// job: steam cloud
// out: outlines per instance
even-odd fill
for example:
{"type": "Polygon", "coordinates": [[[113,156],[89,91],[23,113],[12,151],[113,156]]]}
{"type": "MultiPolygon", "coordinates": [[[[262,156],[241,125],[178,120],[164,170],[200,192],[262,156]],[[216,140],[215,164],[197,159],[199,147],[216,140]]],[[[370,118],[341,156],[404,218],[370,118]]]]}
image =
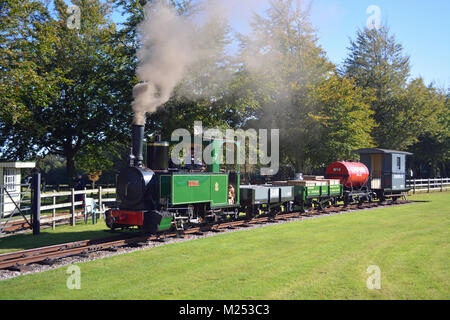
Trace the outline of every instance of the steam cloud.
{"type": "Polygon", "coordinates": [[[137,53],[139,64],[137,71],[138,79],[144,82],[137,85],[133,90],[134,101],[132,105],[134,113],[134,124],[145,125],[146,113],[154,112],[160,106],[168,101],[176,85],[182,80],[187,67],[196,60],[194,35],[195,31],[193,23],[186,17],[177,15],[176,10],[162,1],[148,3],[145,8],[146,19],[139,25],[138,30],[141,37],[142,46],[137,53]]]}
{"type": "MultiPolygon", "coordinates": [[[[153,113],[170,99],[176,89],[176,95],[191,99],[213,95],[231,78],[227,71],[211,63],[211,57],[217,57],[221,44],[217,39],[217,32],[223,31],[228,25],[226,20],[231,13],[234,17],[238,12],[242,15],[251,8],[257,8],[262,5],[259,0],[198,0],[196,8],[190,10],[188,15],[179,15],[174,7],[166,0],[157,0],[145,4],[145,20],[137,27],[141,46],[137,53],[138,61],[137,76],[141,82],[133,90],[133,104],[134,118],[133,123],[137,125],[145,125],[146,119],[146,114],[153,113]],[[187,81],[200,75],[207,75],[208,80],[203,83],[200,89],[196,88],[195,81],[187,81]],[[182,81],[184,86],[178,86],[182,81]]],[[[271,74],[270,82],[282,80],[272,78],[280,66],[277,60],[280,55],[278,48],[281,39],[269,34],[259,33],[252,33],[249,38],[241,35],[241,41],[247,42],[240,52],[240,58],[250,72],[259,79],[264,79],[262,75],[267,74],[267,70],[276,71],[271,74]],[[261,52],[261,46],[271,48],[268,52],[261,52]]],[[[241,16],[247,20],[252,18],[241,16]]],[[[297,0],[298,6],[301,1],[297,0]]]]}

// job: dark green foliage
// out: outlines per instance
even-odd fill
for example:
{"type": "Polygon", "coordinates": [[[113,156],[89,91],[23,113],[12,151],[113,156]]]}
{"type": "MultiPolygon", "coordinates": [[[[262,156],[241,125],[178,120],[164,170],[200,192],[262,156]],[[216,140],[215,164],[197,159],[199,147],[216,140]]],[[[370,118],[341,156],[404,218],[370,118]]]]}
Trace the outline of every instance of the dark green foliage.
{"type": "MultiPolygon", "coordinates": [[[[275,0],[264,14],[253,16],[251,35],[238,35],[241,50],[237,56],[231,56],[228,49],[233,37],[227,21],[219,19],[202,27],[213,35],[210,42],[211,54],[199,63],[192,65],[168,102],[147,119],[148,134],[160,133],[164,139],[170,139],[172,132],[179,128],[193,129],[194,121],[202,121],[204,127],[243,129],[280,129],[280,159],[283,165],[289,165],[303,173],[322,172],[324,165],[339,158],[349,158],[353,149],[373,146],[412,151],[415,155],[412,164],[416,171],[428,175],[449,175],[449,95],[431,85],[427,86],[421,78],[410,79],[410,59],[386,25],[378,30],[361,29],[350,43],[349,54],[339,74],[318,43],[317,35],[309,19],[309,6],[296,5],[293,0],[275,0]]],[[[67,5],[65,1],[24,0],[20,1],[0,0],[0,157],[12,160],[47,159],[47,154],[62,161],[53,163],[57,169],[64,163],[69,181],[77,170],[84,172],[103,170],[112,182],[114,174],[127,163],[131,117],[132,89],[138,81],[136,74],[137,60],[136,53],[140,46],[137,27],[144,17],[145,0],[71,1],[81,8],[81,26],[80,30],[67,28],[67,5]],[[110,18],[112,12],[121,12],[126,21],[117,27],[110,18]]],[[[170,0],[180,15],[192,15],[200,9],[192,0],[170,0]]]]}
{"type": "Polygon", "coordinates": [[[127,131],[123,125],[129,118],[130,89],[129,66],[122,44],[111,37],[116,33],[115,25],[105,17],[110,11],[109,6],[99,1],[74,1],[81,9],[81,29],[71,29],[67,27],[67,6],[64,1],[54,0],[55,9],[51,12],[43,3],[36,1],[23,1],[20,5],[12,4],[9,8],[9,19],[2,27],[2,34],[7,42],[1,48],[1,59],[0,79],[2,79],[2,92],[8,92],[3,97],[1,123],[2,127],[0,139],[4,147],[2,151],[5,157],[16,159],[33,158],[36,154],[49,153],[62,156],[66,159],[67,173],[70,180],[74,173],[76,155],[81,151],[88,152],[87,146],[91,148],[101,144],[105,148],[109,143],[122,141],[127,131]],[[16,24],[21,24],[29,19],[27,28],[17,28],[16,24]],[[15,31],[21,30],[20,35],[15,31]]]}
{"type": "Polygon", "coordinates": [[[427,87],[421,78],[410,79],[410,57],[403,52],[403,47],[390,32],[388,26],[383,26],[379,29],[364,29],[357,32],[356,40],[352,41],[349,50],[349,55],[344,64],[343,71],[344,76],[353,79],[358,86],[366,90],[373,90],[375,98],[370,105],[374,113],[373,117],[376,122],[372,135],[378,147],[400,150],[409,150],[415,153],[414,161],[416,170],[420,172],[420,168],[424,166],[428,167],[430,175],[436,174],[436,169],[448,161],[448,104],[445,105],[445,94],[431,85],[427,87]]]}

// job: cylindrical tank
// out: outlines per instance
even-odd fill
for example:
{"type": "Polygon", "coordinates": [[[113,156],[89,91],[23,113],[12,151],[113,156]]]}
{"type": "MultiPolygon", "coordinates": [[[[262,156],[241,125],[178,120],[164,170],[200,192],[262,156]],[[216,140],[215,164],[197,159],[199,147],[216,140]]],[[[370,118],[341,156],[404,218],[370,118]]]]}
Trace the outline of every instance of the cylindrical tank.
{"type": "Polygon", "coordinates": [[[147,167],[153,170],[159,171],[162,170],[168,170],[169,164],[168,165],[169,159],[169,142],[159,141],[153,142],[148,144],[147,153],[147,167]]]}
{"type": "Polygon", "coordinates": [[[370,174],[368,168],[364,164],[357,162],[352,162],[341,161],[330,164],[326,171],[326,175],[327,179],[339,179],[344,186],[348,188],[358,188],[364,186],[368,181],[370,174]]]}

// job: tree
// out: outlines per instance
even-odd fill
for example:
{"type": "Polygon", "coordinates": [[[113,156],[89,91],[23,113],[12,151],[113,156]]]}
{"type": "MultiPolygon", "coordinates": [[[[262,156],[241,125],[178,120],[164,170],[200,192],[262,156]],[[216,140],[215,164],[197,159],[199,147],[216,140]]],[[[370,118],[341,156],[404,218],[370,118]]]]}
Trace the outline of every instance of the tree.
{"type": "Polygon", "coordinates": [[[372,118],[373,112],[370,108],[370,102],[375,98],[369,95],[361,88],[356,86],[351,80],[341,77],[336,74],[332,74],[316,88],[315,92],[318,105],[316,114],[309,114],[320,128],[316,143],[314,144],[313,151],[316,155],[315,162],[317,167],[323,169],[324,164],[326,165],[339,159],[343,160],[352,159],[354,150],[362,148],[373,147],[373,140],[371,136],[371,132],[376,123],[372,118]]]}
{"type": "MultiPolygon", "coordinates": [[[[131,118],[130,102],[131,90],[122,90],[129,87],[127,58],[124,54],[123,45],[117,38],[115,25],[107,18],[111,10],[109,5],[99,0],[87,1],[72,1],[80,8],[82,21],[79,29],[68,27],[67,23],[70,13],[64,1],[54,0],[54,12],[40,1],[7,2],[3,4],[10,18],[1,27],[4,44],[1,48],[2,66],[0,73],[2,96],[6,97],[2,110],[1,129],[0,141],[6,146],[2,149],[3,156],[25,159],[38,154],[50,153],[63,156],[66,160],[66,167],[70,184],[74,173],[76,155],[82,151],[94,150],[97,145],[107,146],[111,141],[123,141],[127,135],[128,125],[131,118]],[[11,94],[7,89],[13,89],[11,94]]],[[[94,151],[91,156],[96,156],[98,152],[94,151]]]]}
{"type": "Polygon", "coordinates": [[[427,130],[422,132],[416,143],[409,148],[410,152],[414,153],[412,166],[415,170],[417,176],[429,177],[448,176],[450,167],[450,98],[448,93],[447,95],[432,87],[424,87],[423,83],[418,82],[415,86],[415,95],[411,98],[418,101],[419,107],[429,109],[433,114],[425,121],[421,120],[426,123],[432,121],[431,125],[427,126],[427,130]]]}
{"type": "MultiPolygon", "coordinates": [[[[375,91],[376,99],[372,101],[371,107],[374,112],[374,118],[377,124],[374,128],[373,135],[379,147],[398,149],[404,149],[414,141],[417,130],[416,121],[412,119],[412,115],[419,110],[413,110],[406,100],[408,80],[410,69],[410,58],[403,53],[403,48],[390,33],[388,26],[382,26],[378,29],[370,29],[358,30],[356,40],[351,40],[349,56],[345,61],[343,71],[346,76],[354,80],[357,85],[365,89],[371,89],[375,91]]],[[[423,116],[420,111],[419,117],[423,116]]]]}
{"type": "Polygon", "coordinates": [[[372,134],[378,146],[390,149],[409,150],[415,153],[415,162],[428,165],[435,168],[438,163],[444,163],[448,155],[445,144],[448,137],[448,114],[445,110],[445,95],[439,92],[432,86],[426,86],[421,78],[409,79],[410,59],[408,55],[404,54],[402,45],[391,35],[387,26],[383,26],[379,29],[368,30],[370,29],[359,30],[355,41],[351,41],[349,56],[345,61],[343,69],[343,74],[353,80],[359,86],[365,89],[374,90],[376,99],[372,101],[371,105],[376,123],[372,134]]]}
{"type": "Polygon", "coordinates": [[[356,84],[364,88],[371,88],[375,89],[379,105],[387,97],[396,93],[399,88],[405,88],[410,72],[410,56],[403,54],[403,47],[390,32],[389,28],[385,24],[378,29],[370,29],[366,28],[357,32],[356,41],[350,40],[349,55],[344,63],[343,70],[344,74],[355,80],[356,84]]]}
{"type": "Polygon", "coordinates": [[[247,120],[247,126],[252,126],[257,128],[280,129],[281,158],[285,162],[293,164],[298,172],[305,171],[312,162],[314,155],[309,152],[314,135],[314,127],[308,114],[314,111],[313,93],[315,88],[333,69],[333,65],[329,63],[322,48],[317,44],[317,38],[309,18],[310,5],[304,7],[303,2],[290,0],[279,0],[271,2],[269,7],[264,16],[256,15],[251,25],[252,33],[247,36],[240,35],[241,45],[241,58],[243,62],[244,74],[253,82],[254,89],[250,101],[258,101],[259,109],[252,113],[252,119],[247,120]]]}

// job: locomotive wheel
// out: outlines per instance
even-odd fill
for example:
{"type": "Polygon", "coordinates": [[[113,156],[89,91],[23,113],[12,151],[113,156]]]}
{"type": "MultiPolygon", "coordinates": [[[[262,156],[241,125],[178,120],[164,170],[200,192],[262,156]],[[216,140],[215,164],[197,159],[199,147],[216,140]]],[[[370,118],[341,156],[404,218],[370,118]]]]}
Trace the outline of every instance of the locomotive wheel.
{"type": "Polygon", "coordinates": [[[144,223],[142,227],[142,232],[146,235],[150,235],[154,233],[155,227],[156,226],[152,226],[154,225],[150,223],[148,219],[144,219],[144,223]]]}
{"type": "Polygon", "coordinates": [[[158,228],[162,218],[161,217],[156,211],[149,211],[151,212],[146,212],[144,216],[144,220],[142,229],[144,234],[147,235],[156,234],[158,230],[158,228]]]}
{"type": "Polygon", "coordinates": [[[108,228],[109,228],[113,231],[119,227],[117,226],[119,225],[115,224],[115,218],[111,214],[107,214],[106,217],[105,221],[108,228]]]}

